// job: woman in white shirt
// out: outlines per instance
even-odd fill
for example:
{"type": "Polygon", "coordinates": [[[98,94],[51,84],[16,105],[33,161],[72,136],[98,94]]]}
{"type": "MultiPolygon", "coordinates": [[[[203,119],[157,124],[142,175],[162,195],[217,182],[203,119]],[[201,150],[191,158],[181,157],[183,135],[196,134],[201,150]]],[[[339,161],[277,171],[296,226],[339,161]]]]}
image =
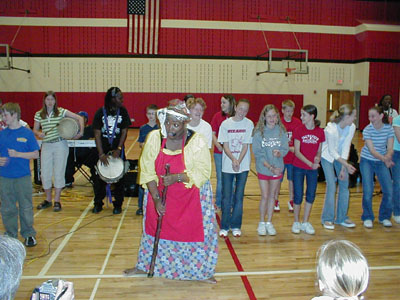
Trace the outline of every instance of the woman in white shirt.
{"type": "Polygon", "coordinates": [[[210,124],[202,119],[202,117],[207,106],[205,102],[202,98],[191,98],[187,100],[186,105],[190,112],[191,121],[188,123],[187,128],[201,134],[206,138],[208,147],[210,150],[212,146],[212,129],[210,124]]]}
{"type": "Polygon", "coordinates": [[[326,190],[325,201],[321,219],[323,226],[327,229],[334,229],[334,224],[338,224],[345,227],[350,228],[355,227],[355,224],[348,218],[347,214],[349,203],[349,174],[353,174],[357,169],[347,162],[349,154],[352,139],[355,132],[355,126],[353,123],[356,116],[356,110],[352,105],[344,104],[339,109],[333,116],[324,131],[326,139],[322,146],[322,156],[321,163],[326,179],[326,190]],[[336,182],[338,182],[339,190],[337,205],[335,209],[336,191],[336,182]]]}

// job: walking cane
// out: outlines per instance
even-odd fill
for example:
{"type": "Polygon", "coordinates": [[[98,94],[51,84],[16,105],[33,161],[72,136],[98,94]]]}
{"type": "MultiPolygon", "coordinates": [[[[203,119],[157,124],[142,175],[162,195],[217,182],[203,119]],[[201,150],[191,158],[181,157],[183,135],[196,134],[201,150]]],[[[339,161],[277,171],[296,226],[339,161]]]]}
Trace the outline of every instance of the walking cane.
{"type": "MultiPolygon", "coordinates": [[[[153,249],[152,258],[148,275],[147,276],[148,278],[152,278],[154,274],[154,270],[156,258],[157,257],[158,247],[161,231],[161,227],[162,223],[163,215],[159,215],[158,217],[156,234],[155,235],[154,245],[153,249]]],[[[166,200],[167,188],[169,187],[165,186],[164,186],[162,194],[162,197],[161,202],[163,206],[165,206],[166,200]]],[[[166,163],[165,167],[166,171],[166,175],[169,175],[170,169],[170,165],[166,163]]]]}

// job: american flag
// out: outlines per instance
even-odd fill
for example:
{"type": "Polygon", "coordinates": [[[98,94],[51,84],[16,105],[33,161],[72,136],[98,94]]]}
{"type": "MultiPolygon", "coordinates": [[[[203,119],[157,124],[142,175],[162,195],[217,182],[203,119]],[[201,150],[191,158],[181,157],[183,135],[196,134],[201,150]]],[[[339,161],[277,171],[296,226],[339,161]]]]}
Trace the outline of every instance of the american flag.
{"type": "Polygon", "coordinates": [[[128,14],[128,52],[136,54],[158,54],[158,38],[160,23],[160,13],[159,8],[160,4],[160,0],[128,0],[127,4],[128,14]]]}

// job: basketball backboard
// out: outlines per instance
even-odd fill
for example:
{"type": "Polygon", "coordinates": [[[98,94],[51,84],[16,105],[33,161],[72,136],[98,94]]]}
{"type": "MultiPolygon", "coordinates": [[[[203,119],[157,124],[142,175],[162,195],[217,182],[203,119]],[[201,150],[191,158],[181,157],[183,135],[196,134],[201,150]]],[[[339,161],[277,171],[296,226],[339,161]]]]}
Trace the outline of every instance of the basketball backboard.
{"type": "Polygon", "coordinates": [[[0,70],[9,70],[11,66],[10,64],[9,49],[9,45],[7,44],[0,44],[0,70]]]}
{"type": "Polygon", "coordinates": [[[269,50],[268,71],[266,72],[275,73],[308,74],[308,50],[290,49],[284,49],[270,48],[269,50]]]}

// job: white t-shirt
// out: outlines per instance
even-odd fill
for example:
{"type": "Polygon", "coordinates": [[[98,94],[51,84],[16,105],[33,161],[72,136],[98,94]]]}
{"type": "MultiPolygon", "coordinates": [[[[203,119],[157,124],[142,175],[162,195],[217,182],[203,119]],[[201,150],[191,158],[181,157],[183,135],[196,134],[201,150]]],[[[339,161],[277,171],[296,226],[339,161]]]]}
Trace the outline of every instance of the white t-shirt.
{"type": "Polygon", "coordinates": [[[212,128],[210,124],[202,119],[201,118],[199,125],[195,127],[190,126],[190,124],[187,125],[187,128],[192,130],[203,135],[207,141],[208,145],[208,148],[211,149],[212,145],[212,128]]]}
{"type": "MultiPolygon", "coordinates": [[[[218,138],[218,142],[222,143],[229,142],[229,148],[233,156],[238,159],[240,155],[242,148],[243,144],[252,144],[252,133],[254,126],[253,122],[245,117],[242,121],[234,121],[232,117],[222,122],[219,131],[218,138]]],[[[250,170],[250,162],[251,158],[250,153],[250,147],[249,147],[240,165],[239,172],[233,171],[231,159],[223,151],[222,162],[222,172],[229,173],[239,173],[250,170]]]]}

